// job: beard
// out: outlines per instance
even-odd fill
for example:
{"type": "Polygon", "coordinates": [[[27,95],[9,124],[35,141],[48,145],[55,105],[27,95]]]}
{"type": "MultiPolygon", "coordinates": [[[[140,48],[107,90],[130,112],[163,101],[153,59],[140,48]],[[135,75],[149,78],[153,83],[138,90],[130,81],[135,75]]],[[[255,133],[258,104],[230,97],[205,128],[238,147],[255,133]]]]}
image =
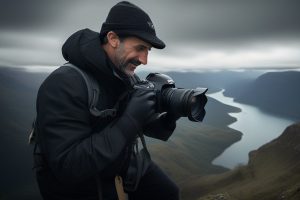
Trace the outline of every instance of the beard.
{"type": "Polygon", "coordinates": [[[131,59],[127,61],[125,59],[121,59],[120,58],[119,63],[117,67],[121,72],[125,73],[126,71],[125,69],[131,64],[135,66],[137,66],[141,64],[141,62],[139,60],[135,59],[131,59]]]}
{"type": "Polygon", "coordinates": [[[137,59],[134,58],[126,60],[126,58],[124,58],[125,51],[124,48],[124,44],[122,43],[120,43],[120,45],[116,51],[116,55],[115,59],[117,64],[116,66],[120,72],[121,72],[127,75],[126,73],[126,69],[130,67],[129,65],[131,64],[135,66],[137,66],[141,64],[141,62],[137,59]]]}

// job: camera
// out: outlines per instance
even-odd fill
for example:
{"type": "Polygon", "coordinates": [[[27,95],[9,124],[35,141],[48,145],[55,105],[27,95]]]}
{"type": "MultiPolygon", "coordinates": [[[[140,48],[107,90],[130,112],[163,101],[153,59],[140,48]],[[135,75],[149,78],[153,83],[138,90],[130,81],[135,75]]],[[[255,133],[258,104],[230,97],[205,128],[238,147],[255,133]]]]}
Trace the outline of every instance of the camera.
{"type": "Polygon", "coordinates": [[[154,90],[156,93],[156,98],[157,106],[156,110],[160,113],[165,112],[171,113],[177,117],[188,117],[189,120],[197,122],[201,122],[206,114],[205,108],[204,108],[207,102],[207,98],[205,94],[208,89],[206,88],[187,89],[181,88],[176,88],[175,83],[172,78],[167,75],[159,73],[150,73],[145,80],[141,80],[136,84],[134,86],[135,89],[139,89],[154,90]]]}

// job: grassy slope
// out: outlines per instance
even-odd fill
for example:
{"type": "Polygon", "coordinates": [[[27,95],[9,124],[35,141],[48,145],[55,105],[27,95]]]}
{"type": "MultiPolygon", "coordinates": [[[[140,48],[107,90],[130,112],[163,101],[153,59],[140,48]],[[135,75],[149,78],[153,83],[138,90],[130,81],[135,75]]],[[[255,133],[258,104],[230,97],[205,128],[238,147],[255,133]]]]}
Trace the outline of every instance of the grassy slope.
{"type": "Polygon", "coordinates": [[[180,120],[176,129],[173,135],[167,143],[161,142],[154,142],[149,144],[149,148],[152,155],[152,159],[156,162],[180,185],[194,176],[201,176],[205,174],[221,173],[228,170],[224,167],[212,165],[211,162],[229,146],[241,138],[241,133],[231,129],[218,129],[205,124],[202,124],[190,122],[185,119],[180,120]]]}
{"type": "Polygon", "coordinates": [[[257,150],[251,152],[248,165],[239,167],[231,171],[218,175],[205,176],[191,181],[188,181],[183,189],[183,196],[185,200],[192,199],[206,200],[211,199],[217,199],[224,194],[224,199],[231,200],[235,199],[250,200],[257,199],[261,200],[282,199],[286,199],[293,200],[300,199],[300,145],[300,122],[298,124],[288,127],[280,137],[261,147],[257,150]]]}

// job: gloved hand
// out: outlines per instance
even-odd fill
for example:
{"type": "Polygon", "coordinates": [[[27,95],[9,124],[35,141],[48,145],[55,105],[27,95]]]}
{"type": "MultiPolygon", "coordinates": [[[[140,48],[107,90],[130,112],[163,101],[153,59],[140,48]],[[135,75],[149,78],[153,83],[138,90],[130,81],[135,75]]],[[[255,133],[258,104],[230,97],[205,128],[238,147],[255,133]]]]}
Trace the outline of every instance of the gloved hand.
{"type": "Polygon", "coordinates": [[[155,100],[156,98],[154,90],[136,89],[132,94],[131,98],[126,108],[125,109],[124,114],[126,115],[135,121],[140,128],[143,129],[149,122],[153,120],[157,114],[155,111],[155,100]]]}
{"type": "Polygon", "coordinates": [[[147,124],[147,126],[144,131],[144,134],[150,137],[151,137],[165,141],[171,136],[176,127],[176,120],[180,118],[178,117],[180,116],[172,115],[169,113],[166,112],[162,113],[153,120],[147,124]]]}
{"type": "Polygon", "coordinates": [[[174,123],[182,116],[180,116],[177,114],[173,113],[169,111],[170,112],[165,113],[164,117],[163,115],[162,118],[166,123],[174,123]]]}

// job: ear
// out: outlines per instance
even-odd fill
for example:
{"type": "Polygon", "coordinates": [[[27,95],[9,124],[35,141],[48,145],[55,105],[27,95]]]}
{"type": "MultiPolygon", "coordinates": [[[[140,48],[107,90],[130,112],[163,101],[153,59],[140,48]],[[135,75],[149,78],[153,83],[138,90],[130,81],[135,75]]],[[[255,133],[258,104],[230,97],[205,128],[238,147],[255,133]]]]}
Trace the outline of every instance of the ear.
{"type": "Polygon", "coordinates": [[[114,48],[118,47],[120,43],[119,37],[118,36],[115,32],[111,31],[110,30],[107,34],[108,43],[114,48]]]}

